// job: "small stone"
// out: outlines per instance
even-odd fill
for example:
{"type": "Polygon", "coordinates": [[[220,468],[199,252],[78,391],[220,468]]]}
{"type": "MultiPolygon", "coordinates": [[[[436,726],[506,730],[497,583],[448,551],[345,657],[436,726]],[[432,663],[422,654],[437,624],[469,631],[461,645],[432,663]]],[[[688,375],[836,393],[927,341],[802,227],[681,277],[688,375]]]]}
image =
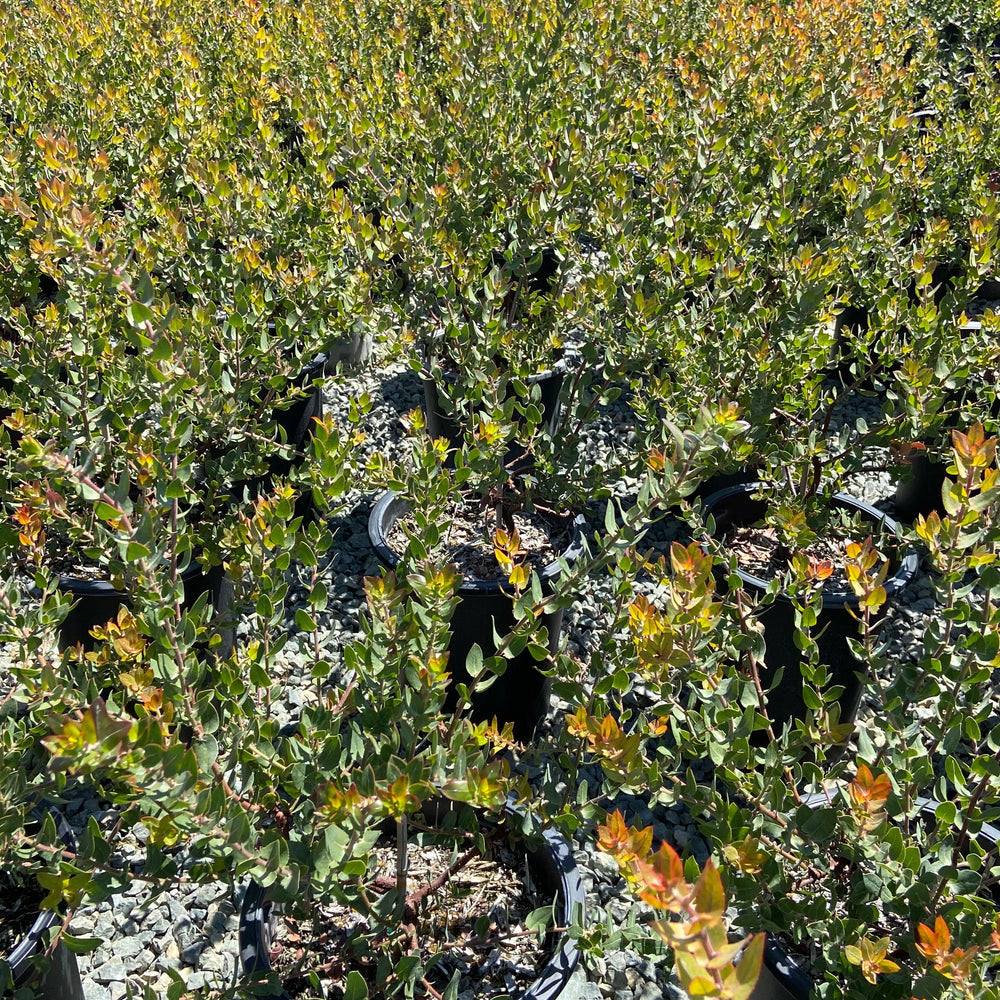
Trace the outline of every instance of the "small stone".
{"type": "Polygon", "coordinates": [[[198,962],[204,950],[204,942],[199,940],[183,949],[180,954],[181,962],[186,965],[195,966],[198,962]]]}
{"type": "Polygon", "coordinates": [[[188,947],[200,937],[198,930],[191,922],[186,915],[183,919],[174,924],[172,931],[173,936],[182,950],[188,947]]]}
{"type": "Polygon", "coordinates": [[[198,967],[199,971],[210,972],[216,972],[225,974],[230,972],[232,968],[232,956],[215,950],[207,951],[198,958],[198,967]]]}
{"type": "Polygon", "coordinates": [[[601,1000],[604,995],[600,987],[592,982],[588,982],[582,973],[578,971],[569,980],[560,995],[560,1000],[601,1000]]]}
{"type": "Polygon", "coordinates": [[[155,959],[154,953],[148,949],[144,949],[134,956],[124,961],[129,973],[141,973],[151,968],[155,959]]]}
{"type": "Polygon", "coordinates": [[[89,936],[93,930],[95,925],[95,915],[88,913],[82,913],[78,911],[73,917],[70,926],[71,933],[78,936],[89,936]]]}
{"type": "Polygon", "coordinates": [[[607,882],[617,883],[620,877],[620,872],[619,867],[615,859],[611,856],[605,853],[598,851],[589,857],[589,864],[596,877],[601,880],[607,882]]]}
{"type": "Polygon", "coordinates": [[[121,959],[113,958],[95,969],[91,974],[93,979],[100,983],[106,984],[117,981],[124,981],[127,976],[127,971],[124,963],[121,959]]]}
{"type": "Polygon", "coordinates": [[[124,959],[132,957],[138,954],[143,950],[142,943],[137,936],[130,936],[117,939],[111,943],[111,952],[117,957],[124,959]]]}
{"type": "Polygon", "coordinates": [[[634,993],[634,1000],[662,1000],[662,993],[658,985],[654,982],[647,982],[634,993]]]}
{"type": "Polygon", "coordinates": [[[164,974],[171,969],[177,970],[181,969],[182,965],[179,957],[163,954],[156,958],[154,965],[154,969],[159,970],[164,974]]]}

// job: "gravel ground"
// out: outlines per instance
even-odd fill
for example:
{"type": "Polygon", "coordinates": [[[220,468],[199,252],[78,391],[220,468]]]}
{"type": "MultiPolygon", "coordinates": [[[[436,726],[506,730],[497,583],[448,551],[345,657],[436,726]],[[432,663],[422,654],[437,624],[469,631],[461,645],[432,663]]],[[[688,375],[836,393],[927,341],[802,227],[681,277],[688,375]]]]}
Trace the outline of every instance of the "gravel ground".
{"type": "MultiPolygon", "coordinates": [[[[79,957],[87,1000],[119,1000],[149,983],[160,997],[179,976],[189,989],[230,987],[237,976],[237,928],[241,888],[220,884],[181,887],[152,901],[142,884],[108,902],[78,909],[70,926],[73,933],[103,938],[106,943],[95,952],[79,957]]],[[[345,644],[356,634],[363,601],[361,578],[379,570],[365,528],[373,497],[358,494],[350,496],[346,514],[333,518],[336,553],[322,570],[331,595],[323,630],[324,656],[339,664],[345,644]]],[[[398,458],[402,436],[401,415],[422,403],[422,393],[416,375],[402,362],[383,363],[377,359],[327,396],[327,410],[345,418],[351,397],[367,392],[373,401],[364,428],[368,437],[362,448],[398,458]]],[[[679,994],[653,956],[614,946],[586,969],[578,969],[564,1000],[657,1000],[679,994]]],[[[588,891],[589,922],[593,927],[609,918],[616,928],[645,917],[649,910],[631,899],[612,859],[600,853],[581,836],[575,853],[588,891]]],[[[655,836],[703,859],[709,853],[690,816],[680,807],[660,807],[647,796],[622,795],[614,803],[632,823],[653,826],[655,836]]],[[[315,695],[315,683],[307,676],[311,652],[295,633],[293,622],[297,602],[304,600],[307,588],[295,581],[288,601],[287,624],[293,635],[284,653],[283,697],[272,705],[273,714],[284,724],[297,718],[303,704],[315,695]]],[[[918,579],[903,593],[899,607],[888,619],[894,656],[903,657],[919,635],[933,604],[929,583],[918,579]]],[[[602,596],[611,584],[598,578],[565,620],[565,638],[572,650],[585,655],[602,624],[602,596]]],[[[586,437],[585,447],[594,454],[627,441],[632,413],[623,400],[605,409],[586,437]]],[[[893,485],[887,473],[874,473],[848,483],[848,491],[891,512],[893,485]]],[[[75,803],[69,819],[79,827],[91,812],[107,824],[114,820],[95,801],[75,803]]],[[[645,543],[665,551],[678,530],[677,523],[664,520],[651,533],[645,543]]],[[[876,404],[860,396],[843,405],[838,425],[845,427],[876,404]]],[[[145,831],[140,826],[132,830],[124,851],[141,858],[145,831]]],[[[636,484],[619,481],[614,492],[627,496],[636,484]]],[[[569,707],[555,699],[551,710],[554,717],[569,707]]],[[[584,768],[583,776],[594,786],[599,775],[584,768]]],[[[871,719],[870,710],[862,708],[862,723],[871,719]]]]}

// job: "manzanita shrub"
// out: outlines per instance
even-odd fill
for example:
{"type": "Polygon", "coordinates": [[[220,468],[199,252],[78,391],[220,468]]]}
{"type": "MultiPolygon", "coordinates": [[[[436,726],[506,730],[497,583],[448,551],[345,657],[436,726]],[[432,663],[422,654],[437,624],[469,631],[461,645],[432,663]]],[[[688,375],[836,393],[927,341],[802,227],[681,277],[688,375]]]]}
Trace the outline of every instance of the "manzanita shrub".
{"type": "MultiPolygon", "coordinates": [[[[280,902],[330,895],[366,916],[355,950],[400,939],[367,988],[386,996],[423,990],[429,969],[402,934],[414,887],[376,885],[368,861],[376,838],[440,795],[495,813],[510,796],[525,806],[524,831],[552,823],[611,852],[641,899],[664,917],[653,924],[689,994],[746,1000],[757,974],[764,932],[811,942],[818,996],[990,996],[997,945],[991,824],[997,817],[995,707],[995,317],[964,324],[996,260],[1000,22],[993,4],[711,0],[666,4],[483,0],[334,3],[40,0],[0,3],[0,455],[2,474],[0,629],[13,663],[3,703],[0,842],[70,908],[144,879],[156,893],[183,879],[261,879],[280,902]],[[939,610],[908,659],[891,663],[881,632],[885,555],[863,536],[846,543],[841,562],[860,603],[856,649],[873,723],[854,732],[837,718],[814,630],[826,567],[800,551],[822,526],[824,498],[873,465],[897,469],[913,447],[939,457],[954,446],[942,510],[914,526],[939,610]],[[458,580],[440,545],[455,490],[472,491],[494,515],[492,542],[514,593],[519,625],[471,669],[473,687],[493,683],[508,657],[530,647],[570,710],[534,747],[468,717],[468,697],[446,710],[447,642],[458,580]],[[702,538],[695,494],[715,473],[741,470],[788,492],[770,520],[794,553],[779,588],[793,597],[806,673],[806,717],[776,728],[760,678],[767,654],[748,595],[715,591],[719,557],[684,532],[660,554],[646,549],[650,525],[675,513],[702,538]],[[396,454],[368,456],[361,427],[370,398],[311,424],[307,442],[290,442],[280,420],[317,381],[339,392],[338,362],[373,334],[383,357],[439,379],[463,429],[456,445],[428,439],[418,412],[405,417],[412,439],[396,454]],[[330,599],[323,573],[338,544],[328,519],[361,489],[391,486],[410,500],[421,528],[396,571],[367,580],[364,620],[341,656],[326,653],[319,625],[330,599]],[[502,514],[520,505],[604,513],[588,530],[584,555],[548,594],[528,572],[502,514]],[[689,810],[714,856],[682,858],[614,809],[618,792],[689,810]],[[126,604],[92,631],[93,648],[58,649],[70,602],[59,577],[83,573],[115,585],[126,604]],[[90,821],[72,858],[60,849],[51,823],[24,831],[34,805],[92,789],[118,809],[113,830],[90,821]],[[604,594],[588,641],[548,657],[538,622],[586,589],[604,594]],[[290,641],[305,649],[314,690],[294,725],[282,729],[273,713],[290,641]],[[235,594],[228,612],[186,600],[183,579],[194,564],[227,572],[235,594]],[[562,431],[545,424],[534,374],[563,364],[562,431]],[[124,868],[115,853],[119,835],[140,820],[150,832],[143,867],[124,868]],[[611,403],[623,414],[610,456],[588,446],[611,403]],[[867,416],[842,420],[845,401],[868,396],[867,416]],[[230,653],[220,638],[240,619],[242,635],[230,653]],[[306,596],[292,616],[286,607],[294,583],[306,596]]],[[[608,944],[597,929],[571,929],[593,954],[608,944]]]]}

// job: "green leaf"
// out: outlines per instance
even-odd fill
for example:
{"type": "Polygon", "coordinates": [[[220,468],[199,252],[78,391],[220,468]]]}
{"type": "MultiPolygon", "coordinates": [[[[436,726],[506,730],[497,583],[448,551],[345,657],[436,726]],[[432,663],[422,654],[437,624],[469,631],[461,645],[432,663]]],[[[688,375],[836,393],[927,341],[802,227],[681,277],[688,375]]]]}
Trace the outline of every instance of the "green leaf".
{"type": "Polygon", "coordinates": [[[954,824],[957,814],[957,808],[954,802],[949,801],[945,801],[938,804],[935,810],[935,817],[942,826],[949,827],[954,824]]]}
{"type": "Polygon", "coordinates": [[[527,930],[532,931],[542,931],[553,925],[554,919],[553,907],[551,906],[540,907],[535,909],[524,918],[524,923],[527,930]]]}
{"type": "Polygon", "coordinates": [[[458,1000],[460,986],[462,977],[460,970],[456,969],[453,974],[451,979],[442,995],[442,1000],[458,1000]]]}
{"type": "Polygon", "coordinates": [[[147,306],[151,304],[154,296],[154,288],[150,276],[147,272],[143,272],[134,288],[134,294],[139,301],[147,306]]]}
{"type": "Polygon", "coordinates": [[[474,643],[470,649],[466,661],[466,669],[470,677],[475,677],[480,673],[483,667],[484,658],[482,649],[478,643],[474,643]]]}
{"type": "Polygon", "coordinates": [[[213,764],[217,760],[219,752],[219,745],[214,736],[206,734],[205,738],[196,742],[193,748],[198,761],[198,764],[203,773],[209,772],[213,764]]]}
{"type": "Polygon", "coordinates": [[[605,526],[608,536],[612,537],[616,534],[617,526],[613,499],[609,497],[606,504],[605,519],[605,526]]]}
{"type": "Polygon", "coordinates": [[[367,1000],[369,995],[367,984],[362,975],[356,970],[351,970],[348,974],[345,982],[344,995],[344,1000],[367,1000]]]}
{"type": "Polygon", "coordinates": [[[164,337],[160,337],[156,342],[150,358],[155,362],[161,362],[169,359],[172,355],[172,346],[168,338],[164,337]]]}
{"type": "Polygon", "coordinates": [[[765,933],[759,933],[752,938],[749,945],[745,949],[735,969],[735,978],[739,988],[733,989],[734,1000],[745,1000],[750,996],[759,977],[764,953],[765,933]]]}
{"type": "Polygon", "coordinates": [[[127,307],[126,314],[129,322],[135,327],[139,327],[153,319],[154,315],[153,311],[146,305],[140,302],[133,302],[127,307]]]}
{"type": "Polygon", "coordinates": [[[78,954],[83,954],[94,951],[100,947],[105,942],[100,938],[91,938],[77,937],[64,931],[60,938],[69,951],[78,954]]]}
{"type": "Polygon", "coordinates": [[[814,711],[818,711],[822,709],[822,702],[820,698],[812,687],[804,684],[802,690],[802,697],[806,708],[814,711]]]}
{"type": "Polygon", "coordinates": [[[835,809],[829,808],[812,808],[808,806],[803,806],[796,812],[796,821],[802,833],[809,838],[816,841],[825,841],[830,839],[836,831],[837,823],[837,813],[835,809]]]}
{"type": "Polygon", "coordinates": [[[954,481],[946,480],[942,488],[942,500],[946,513],[950,516],[956,515],[962,506],[961,489],[954,481]]]}
{"type": "Polygon", "coordinates": [[[326,585],[322,580],[318,580],[313,587],[309,595],[308,600],[309,604],[314,608],[321,610],[326,609],[328,598],[328,593],[326,585]]]}
{"type": "Polygon", "coordinates": [[[295,622],[297,627],[304,632],[311,632],[315,631],[317,626],[314,618],[302,608],[298,608],[295,613],[295,622]]]}
{"type": "Polygon", "coordinates": [[[150,555],[150,549],[146,546],[134,540],[128,543],[125,554],[125,561],[133,563],[150,555]]]}
{"type": "Polygon", "coordinates": [[[94,506],[95,515],[103,521],[110,521],[115,520],[120,517],[120,513],[114,507],[103,501],[97,501],[94,506]]]}

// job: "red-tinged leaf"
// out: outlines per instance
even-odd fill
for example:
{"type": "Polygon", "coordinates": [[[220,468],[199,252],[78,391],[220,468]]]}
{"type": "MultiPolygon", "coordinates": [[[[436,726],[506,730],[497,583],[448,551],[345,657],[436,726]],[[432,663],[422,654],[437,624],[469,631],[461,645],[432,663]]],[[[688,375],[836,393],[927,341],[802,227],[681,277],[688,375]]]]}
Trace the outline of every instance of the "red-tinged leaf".
{"type": "Polygon", "coordinates": [[[707,862],[695,887],[694,901],[698,914],[705,917],[716,917],[721,918],[725,911],[726,905],[725,897],[720,874],[711,857],[707,862]]]}
{"type": "Polygon", "coordinates": [[[916,944],[917,949],[927,958],[932,961],[939,961],[949,953],[951,944],[950,931],[943,917],[938,913],[935,922],[934,930],[920,922],[917,927],[918,940],[916,944]]]}
{"type": "Polygon", "coordinates": [[[608,816],[606,822],[598,827],[598,846],[601,851],[616,858],[630,845],[629,829],[621,812],[617,810],[608,816]]]}

